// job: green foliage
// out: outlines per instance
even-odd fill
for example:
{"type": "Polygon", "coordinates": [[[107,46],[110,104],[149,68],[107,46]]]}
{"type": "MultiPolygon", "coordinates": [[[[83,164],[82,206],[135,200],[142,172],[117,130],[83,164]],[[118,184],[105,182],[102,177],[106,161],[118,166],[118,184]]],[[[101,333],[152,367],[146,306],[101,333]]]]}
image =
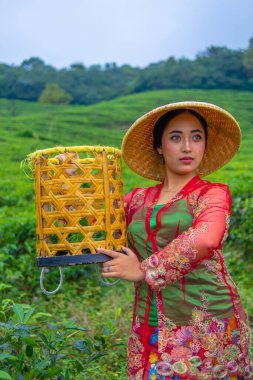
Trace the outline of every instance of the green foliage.
{"type": "Polygon", "coordinates": [[[39,102],[43,104],[69,104],[72,98],[69,94],[65,91],[56,83],[51,83],[46,85],[46,87],[39,97],[39,102]]]}
{"type": "MultiPolygon", "coordinates": [[[[107,63],[103,66],[97,65],[86,67],[81,63],[76,63],[67,68],[58,70],[52,66],[46,65],[39,57],[32,57],[26,60],[19,66],[0,64],[0,98],[28,100],[34,101],[39,99],[42,92],[45,88],[47,95],[43,93],[42,100],[54,104],[67,104],[70,100],[74,104],[92,104],[125,95],[153,90],[170,89],[224,89],[253,90],[252,69],[252,39],[250,39],[248,49],[231,50],[226,47],[209,46],[204,52],[197,55],[194,60],[183,58],[177,59],[170,56],[163,61],[153,63],[142,69],[128,65],[117,66],[116,63],[107,63]],[[68,94],[59,95],[59,87],[68,94]],[[49,88],[53,82],[58,89],[49,88]]],[[[13,115],[17,113],[17,109],[14,105],[10,111],[13,115]]]]}
{"type": "Polygon", "coordinates": [[[253,263],[252,253],[253,253],[252,243],[253,239],[253,194],[252,190],[253,186],[253,179],[251,173],[243,173],[240,178],[236,177],[232,180],[231,186],[233,193],[233,204],[230,228],[229,245],[237,249],[240,249],[244,256],[246,260],[253,263]]]}
{"type": "Polygon", "coordinates": [[[252,85],[253,81],[253,37],[252,37],[249,42],[249,47],[246,51],[243,58],[243,63],[245,67],[249,78],[249,81],[252,85]]]}
{"type": "Polygon", "coordinates": [[[16,304],[6,298],[2,303],[0,311],[1,320],[0,325],[0,366],[2,371],[0,378],[21,379],[31,380],[40,379],[51,379],[57,377],[57,379],[66,380],[76,378],[82,378],[86,373],[86,369],[92,361],[97,360],[102,356],[106,355],[106,349],[111,348],[110,339],[110,333],[103,335],[96,334],[92,339],[88,337],[85,328],[75,326],[75,324],[58,326],[52,323],[45,322],[45,318],[50,319],[52,315],[40,312],[35,313],[35,308],[22,304],[16,304]]]}
{"type": "MultiPolygon", "coordinates": [[[[99,284],[93,265],[64,267],[64,279],[62,290],[53,297],[47,297],[41,293],[39,286],[40,269],[35,266],[36,248],[34,186],[32,172],[26,168],[24,173],[20,168],[20,163],[29,152],[59,145],[65,146],[80,145],[105,145],[119,147],[124,133],[134,120],[151,109],[162,104],[183,100],[207,101],[219,105],[232,113],[241,125],[243,138],[239,152],[231,162],[223,168],[207,178],[212,181],[230,184],[233,206],[230,229],[230,235],[226,243],[225,258],[234,281],[238,286],[251,323],[253,320],[252,293],[252,274],[253,270],[252,251],[252,176],[253,171],[251,134],[253,121],[252,107],[253,94],[249,92],[186,90],[164,90],[137,94],[90,106],[66,106],[50,105],[20,101],[0,100],[0,124],[1,158],[0,175],[1,179],[0,192],[0,298],[2,305],[0,312],[0,340],[4,337],[5,341],[0,341],[0,379],[9,376],[16,380],[33,378],[37,366],[41,366],[41,373],[51,379],[98,379],[106,374],[106,379],[126,379],[126,346],[131,322],[133,298],[133,284],[123,281],[110,289],[99,284]],[[87,330],[70,330],[70,326],[87,330]],[[53,355],[61,355],[56,357],[54,362],[53,355]],[[50,342],[50,350],[46,342],[50,342]],[[57,374],[59,367],[62,372],[57,374]]],[[[136,175],[123,164],[124,193],[130,192],[134,187],[150,186],[153,182],[136,175]]],[[[58,285],[58,268],[50,268],[45,275],[45,286],[49,291],[58,285]]],[[[42,62],[32,61],[25,64],[26,71],[40,70],[42,62]]],[[[104,232],[99,232],[97,239],[104,239],[104,232]]],[[[81,66],[72,70],[84,70],[81,66]]],[[[86,225],[85,217],[80,223],[86,225]]],[[[81,236],[71,235],[73,239],[81,236]]]]}

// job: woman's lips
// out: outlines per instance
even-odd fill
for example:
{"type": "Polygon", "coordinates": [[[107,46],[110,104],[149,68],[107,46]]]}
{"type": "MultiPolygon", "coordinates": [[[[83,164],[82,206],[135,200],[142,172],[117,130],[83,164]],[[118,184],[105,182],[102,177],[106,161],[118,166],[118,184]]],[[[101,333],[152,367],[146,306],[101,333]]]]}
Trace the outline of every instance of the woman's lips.
{"type": "Polygon", "coordinates": [[[193,160],[194,159],[190,157],[186,157],[179,160],[182,161],[184,163],[191,163],[193,160]]]}

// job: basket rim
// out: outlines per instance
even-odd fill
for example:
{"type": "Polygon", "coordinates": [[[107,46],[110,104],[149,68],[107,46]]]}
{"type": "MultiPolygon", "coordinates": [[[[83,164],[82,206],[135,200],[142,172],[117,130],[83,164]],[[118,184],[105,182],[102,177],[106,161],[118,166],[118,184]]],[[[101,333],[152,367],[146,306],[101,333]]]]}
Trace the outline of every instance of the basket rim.
{"type": "Polygon", "coordinates": [[[102,146],[96,145],[98,146],[92,146],[87,145],[83,146],[59,146],[35,151],[35,152],[28,154],[28,157],[35,158],[39,157],[43,155],[51,155],[59,153],[73,152],[97,152],[99,153],[104,151],[107,153],[115,154],[120,155],[122,154],[120,149],[112,147],[106,146],[102,146]]]}

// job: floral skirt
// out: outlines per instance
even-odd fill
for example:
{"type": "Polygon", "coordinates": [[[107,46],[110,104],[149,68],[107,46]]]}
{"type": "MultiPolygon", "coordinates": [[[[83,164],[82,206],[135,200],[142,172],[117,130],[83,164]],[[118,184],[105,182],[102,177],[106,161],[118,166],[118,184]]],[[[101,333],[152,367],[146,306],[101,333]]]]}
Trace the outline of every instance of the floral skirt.
{"type": "Polygon", "coordinates": [[[220,366],[216,366],[216,368],[207,368],[206,373],[202,371],[198,373],[198,368],[200,364],[197,360],[202,358],[196,356],[196,363],[192,362],[193,371],[190,375],[188,371],[184,376],[186,367],[184,363],[179,361],[176,368],[175,363],[173,367],[167,362],[159,360],[158,347],[158,328],[153,326],[148,326],[148,342],[146,356],[146,363],[144,371],[143,380],[211,380],[243,380],[251,377],[244,377],[236,376],[236,372],[232,375],[231,371],[234,372],[232,367],[230,372],[227,368],[220,366]],[[179,373],[175,376],[175,372],[179,373]]]}

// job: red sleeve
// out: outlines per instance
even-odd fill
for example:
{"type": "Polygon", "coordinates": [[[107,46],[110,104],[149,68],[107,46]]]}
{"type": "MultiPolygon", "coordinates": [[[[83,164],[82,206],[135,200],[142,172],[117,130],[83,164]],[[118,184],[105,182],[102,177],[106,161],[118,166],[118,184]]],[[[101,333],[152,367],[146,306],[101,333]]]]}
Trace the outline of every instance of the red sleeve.
{"type": "Polygon", "coordinates": [[[194,215],[193,225],[188,229],[179,235],[160,251],[157,252],[143,261],[140,266],[144,273],[145,279],[152,288],[158,290],[178,281],[185,275],[194,269],[200,264],[202,260],[212,257],[215,249],[220,248],[227,237],[228,233],[228,229],[231,212],[231,197],[228,185],[222,185],[212,184],[205,193],[199,197],[193,209],[194,215]]]}
{"type": "MultiPolygon", "coordinates": [[[[124,197],[124,204],[125,212],[127,220],[128,221],[129,214],[130,208],[133,208],[133,203],[136,205],[138,201],[137,202],[133,202],[131,201],[136,198],[135,196],[136,194],[138,199],[139,190],[144,190],[141,188],[135,188],[135,189],[126,195],[124,197]]],[[[142,204],[142,201],[141,202],[142,204]]]]}
{"type": "Polygon", "coordinates": [[[133,195],[133,191],[131,191],[131,192],[125,195],[124,198],[124,206],[126,214],[127,214],[129,206],[130,203],[133,195]]]}

